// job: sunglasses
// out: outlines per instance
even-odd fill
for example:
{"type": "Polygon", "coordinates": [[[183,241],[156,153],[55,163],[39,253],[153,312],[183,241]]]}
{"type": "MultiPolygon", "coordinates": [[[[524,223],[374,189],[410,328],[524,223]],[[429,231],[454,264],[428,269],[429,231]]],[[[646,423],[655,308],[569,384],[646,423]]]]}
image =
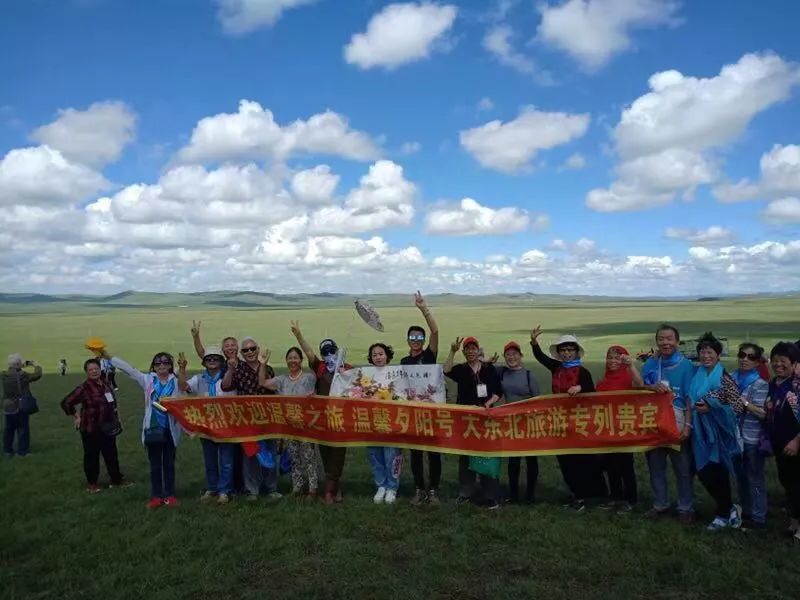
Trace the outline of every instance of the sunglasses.
{"type": "Polygon", "coordinates": [[[221,362],[222,359],[220,357],[216,356],[209,356],[203,359],[206,362],[221,362]]]}
{"type": "Polygon", "coordinates": [[[337,351],[336,349],[327,348],[327,349],[321,351],[321,355],[324,357],[334,355],[338,352],[337,351]]]}
{"type": "Polygon", "coordinates": [[[242,348],[241,351],[243,353],[248,353],[257,351],[258,347],[257,346],[253,346],[253,347],[242,348]]]}
{"type": "Polygon", "coordinates": [[[153,365],[173,365],[172,361],[171,361],[167,359],[161,359],[163,360],[158,360],[154,361],[153,365]]]}
{"type": "Polygon", "coordinates": [[[757,360],[757,355],[755,354],[751,354],[743,351],[739,351],[737,355],[738,359],[747,359],[753,361],[757,360]]]}
{"type": "Polygon", "coordinates": [[[577,352],[579,348],[572,346],[564,346],[557,348],[558,353],[559,352],[566,351],[570,351],[577,352]]]}
{"type": "Polygon", "coordinates": [[[412,335],[408,335],[408,341],[423,341],[425,340],[425,336],[421,334],[410,334],[412,335]]]}

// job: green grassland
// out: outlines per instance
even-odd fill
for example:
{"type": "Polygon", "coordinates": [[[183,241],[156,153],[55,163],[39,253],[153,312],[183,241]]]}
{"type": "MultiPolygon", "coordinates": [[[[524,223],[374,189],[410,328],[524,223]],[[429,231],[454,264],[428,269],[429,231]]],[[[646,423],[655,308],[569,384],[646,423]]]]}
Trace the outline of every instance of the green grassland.
{"type": "MultiPolygon", "coordinates": [[[[310,342],[330,335],[349,349],[348,361],[363,364],[367,346],[374,341],[387,341],[403,352],[406,326],[422,321],[410,297],[375,298],[386,329],[381,335],[355,318],[350,299],[342,297],[247,298],[264,306],[219,306],[230,297],[150,296],[144,306],[136,294],[108,302],[84,298],[0,303],[0,346],[5,354],[16,351],[43,363],[48,374],[34,389],[43,410],[32,418],[32,457],[0,460],[0,598],[430,598],[798,598],[800,549],[783,538],[782,495],[771,464],[769,530],[762,532],[706,532],[701,523],[711,517],[711,501],[697,482],[695,487],[701,524],[685,529],[672,518],[652,523],[641,516],[649,504],[649,487],[643,457],[636,457],[642,501],[634,514],[616,515],[593,510],[575,515],[557,503],[564,490],[553,458],[543,458],[537,506],[507,506],[495,513],[453,504],[456,460],[445,457],[443,506],[414,508],[407,503],[414,486],[408,470],[403,474],[400,503],[394,507],[371,504],[372,486],[364,451],[350,450],[345,471],[345,503],[333,507],[292,500],[212,506],[199,505],[198,497],[204,481],[199,443],[187,439],[178,449],[177,480],[180,507],[147,512],[148,474],[146,457],[140,442],[141,392],[120,373],[121,403],[125,431],[119,439],[122,469],[137,485],[90,496],[83,491],[80,439],[57,403],[81,378],[76,372],[87,353],[81,346],[88,335],[102,335],[112,350],[143,369],[156,350],[191,352],[191,319],[203,319],[203,340],[210,345],[225,335],[251,335],[273,350],[276,364],[293,341],[287,322],[298,318],[310,342]],[[68,360],[73,373],[63,378],[53,374],[60,356],[68,360]]],[[[710,330],[728,337],[732,348],[747,337],[768,347],[777,340],[800,338],[800,316],[796,298],[753,298],[700,302],[671,302],[521,297],[472,298],[451,296],[429,298],[443,336],[440,361],[454,336],[475,335],[489,352],[498,351],[509,338],[524,342],[532,325],[543,324],[545,342],[561,333],[577,333],[586,345],[588,366],[598,378],[606,346],[619,342],[633,351],[650,347],[656,324],[671,321],[688,337],[710,330]]],[[[539,366],[531,365],[544,383],[548,381],[539,366]]]]}

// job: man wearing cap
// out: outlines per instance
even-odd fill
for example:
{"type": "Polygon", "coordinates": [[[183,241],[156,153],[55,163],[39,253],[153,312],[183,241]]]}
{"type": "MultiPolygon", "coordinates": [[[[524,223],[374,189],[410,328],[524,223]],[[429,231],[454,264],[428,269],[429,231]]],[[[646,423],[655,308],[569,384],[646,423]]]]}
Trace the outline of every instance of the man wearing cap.
{"type": "MultiPolygon", "coordinates": [[[[415,298],[415,304],[424,317],[430,331],[430,338],[427,348],[423,347],[426,335],[425,329],[417,325],[410,326],[407,332],[407,340],[409,348],[409,354],[400,360],[401,365],[411,365],[436,364],[437,359],[439,338],[438,327],[421,293],[417,291],[415,298]]],[[[428,458],[430,486],[426,489],[424,479],[423,451],[410,449],[411,467],[416,487],[415,496],[411,501],[411,505],[419,505],[427,501],[431,504],[439,504],[438,491],[441,475],[441,454],[436,452],[428,452],[428,458]]]]}
{"type": "MultiPolygon", "coordinates": [[[[317,395],[329,396],[332,382],[337,369],[349,370],[353,367],[346,363],[340,363],[340,355],[338,346],[334,340],[328,338],[319,343],[319,353],[322,359],[318,358],[313,348],[305,339],[300,329],[298,321],[291,321],[291,330],[301,348],[307,357],[309,365],[316,376],[316,382],[315,391],[317,395]]],[[[324,500],[327,505],[342,501],[342,495],[340,485],[346,454],[346,448],[318,444],[326,476],[324,500]]]]}
{"type": "MultiPolygon", "coordinates": [[[[552,373],[552,393],[557,394],[567,394],[571,396],[595,391],[591,373],[581,364],[585,351],[575,335],[563,335],[549,346],[550,356],[544,354],[537,339],[541,333],[541,326],[537,325],[531,332],[531,347],[536,360],[552,373]]],[[[585,509],[585,501],[590,498],[603,498],[609,495],[599,458],[595,455],[588,454],[584,455],[570,454],[556,456],[564,481],[573,497],[568,507],[581,511],[585,509]]]]}
{"type": "MultiPolygon", "coordinates": [[[[457,383],[457,404],[489,407],[496,403],[502,393],[499,379],[493,365],[479,361],[478,354],[480,346],[475,336],[464,338],[458,338],[451,345],[449,354],[443,366],[444,374],[457,383]],[[454,365],[455,352],[462,348],[466,362],[454,365]]],[[[469,470],[469,456],[463,455],[459,457],[459,503],[472,498],[475,492],[476,474],[469,470]]],[[[490,508],[496,508],[499,504],[499,480],[481,476],[481,488],[490,508]]]]}

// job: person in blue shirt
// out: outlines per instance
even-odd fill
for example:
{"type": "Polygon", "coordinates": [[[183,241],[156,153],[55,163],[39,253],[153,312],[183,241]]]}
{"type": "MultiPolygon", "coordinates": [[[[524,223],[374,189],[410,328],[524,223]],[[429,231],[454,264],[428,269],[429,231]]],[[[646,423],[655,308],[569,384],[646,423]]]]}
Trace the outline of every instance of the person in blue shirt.
{"type": "Polygon", "coordinates": [[[658,349],[657,353],[646,361],[642,368],[642,376],[646,389],[662,392],[671,391],[674,395],[673,405],[677,425],[680,432],[681,446],[679,451],[664,447],[654,449],[647,452],[646,457],[650,474],[650,482],[654,499],[653,506],[648,515],[654,517],[668,515],[670,507],[667,478],[667,458],[671,462],[676,478],[678,491],[677,506],[680,523],[687,525],[694,521],[694,503],[691,437],[692,427],[692,404],[686,400],[690,384],[696,368],[678,349],[680,338],[679,331],[673,325],[663,324],[657,328],[655,339],[658,349]]]}

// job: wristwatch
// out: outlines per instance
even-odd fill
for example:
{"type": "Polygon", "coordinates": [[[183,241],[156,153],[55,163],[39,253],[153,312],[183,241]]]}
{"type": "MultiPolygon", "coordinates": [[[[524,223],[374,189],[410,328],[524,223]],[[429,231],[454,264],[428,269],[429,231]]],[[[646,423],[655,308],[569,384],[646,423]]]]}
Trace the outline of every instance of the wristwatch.
{"type": "Polygon", "coordinates": [[[743,403],[744,408],[745,408],[749,407],[750,403],[748,400],[744,400],[743,403]]]}

